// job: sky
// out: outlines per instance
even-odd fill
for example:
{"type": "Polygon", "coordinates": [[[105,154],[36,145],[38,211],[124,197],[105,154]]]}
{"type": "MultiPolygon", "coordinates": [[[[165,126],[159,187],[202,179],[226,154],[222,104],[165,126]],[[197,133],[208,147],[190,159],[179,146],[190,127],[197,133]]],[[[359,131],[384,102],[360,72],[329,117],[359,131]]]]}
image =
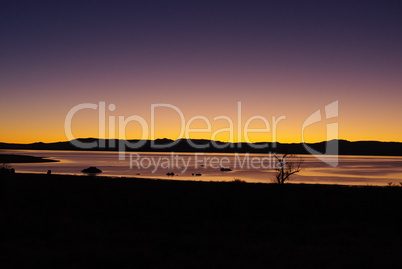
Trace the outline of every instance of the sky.
{"type": "Polygon", "coordinates": [[[67,141],[65,122],[71,122],[70,132],[74,137],[137,138],[199,138],[226,141],[276,141],[285,143],[316,142],[337,138],[353,141],[364,140],[393,141],[402,142],[402,3],[398,1],[0,1],[0,142],[21,143],[67,141]],[[97,104],[97,109],[86,108],[78,110],[70,120],[66,120],[70,110],[82,104],[97,104]],[[336,117],[326,118],[325,107],[335,102],[338,104],[336,117]],[[322,119],[302,129],[307,119],[318,110],[322,119]],[[327,125],[337,123],[337,132],[328,135],[327,125]],[[101,114],[105,117],[104,125],[99,119],[101,114]],[[257,130],[244,133],[247,128],[257,130]],[[106,109],[101,112],[102,101],[106,109]]]}

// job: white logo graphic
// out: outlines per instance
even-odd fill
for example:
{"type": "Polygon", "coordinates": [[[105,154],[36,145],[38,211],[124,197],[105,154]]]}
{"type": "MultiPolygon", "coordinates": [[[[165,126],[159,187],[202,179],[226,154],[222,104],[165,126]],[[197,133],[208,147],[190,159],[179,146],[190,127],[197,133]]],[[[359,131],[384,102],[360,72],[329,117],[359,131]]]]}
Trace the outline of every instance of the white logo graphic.
{"type": "MultiPolygon", "coordinates": [[[[338,136],[339,133],[338,128],[338,122],[326,124],[326,148],[324,153],[318,151],[307,145],[304,141],[304,132],[305,128],[309,126],[322,120],[321,115],[321,110],[317,110],[304,121],[302,128],[302,138],[303,144],[306,150],[312,155],[331,166],[336,167],[338,164],[338,151],[339,153],[338,136]]],[[[326,120],[338,117],[338,100],[332,103],[325,106],[325,118],[326,120]]]]}

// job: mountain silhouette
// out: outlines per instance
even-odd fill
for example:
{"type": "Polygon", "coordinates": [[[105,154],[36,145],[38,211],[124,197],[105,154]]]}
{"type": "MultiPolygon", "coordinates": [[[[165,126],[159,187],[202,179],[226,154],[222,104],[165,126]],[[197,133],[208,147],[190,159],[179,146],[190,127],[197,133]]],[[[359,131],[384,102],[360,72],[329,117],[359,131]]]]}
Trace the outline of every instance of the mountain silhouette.
{"type": "Polygon", "coordinates": [[[0,149],[16,149],[39,150],[83,150],[106,151],[118,151],[120,145],[125,151],[150,152],[200,152],[223,153],[267,153],[310,154],[306,149],[306,146],[322,153],[325,153],[326,146],[331,143],[338,143],[339,147],[339,155],[369,155],[392,156],[402,156],[402,143],[398,142],[362,141],[351,142],[346,140],[337,140],[325,141],[317,143],[289,143],[269,142],[247,143],[243,142],[239,143],[234,143],[217,141],[202,139],[184,139],[172,140],[167,138],[152,140],[122,140],[108,139],[86,138],[80,138],[75,140],[84,143],[96,142],[98,146],[90,149],[81,149],[76,147],[73,143],[69,141],[50,143],[37,142],[28,144],[6,143],[0,143],[0,149]],[[141,147],[129,148],[135,144],[141,144],[141,147]]]}

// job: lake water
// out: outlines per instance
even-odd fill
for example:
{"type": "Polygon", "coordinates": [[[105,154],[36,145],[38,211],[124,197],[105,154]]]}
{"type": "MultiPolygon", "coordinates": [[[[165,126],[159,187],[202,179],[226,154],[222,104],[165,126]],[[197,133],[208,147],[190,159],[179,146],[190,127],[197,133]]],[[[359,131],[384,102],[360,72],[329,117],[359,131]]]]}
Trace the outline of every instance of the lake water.
{"type": "MultiPolygon", "coordinates": [[[[203,154],[187,153],[149,153],[145,152],[131,153],[124,153],[125,160],[119,160],[119,152],[65,151],[7,150],[1,150],[1,153],[37,156],[60,160],[60,162],[54,163],[10,164],[18,172],[46,173],[50,169],[55,174],[73,174],[82,175],[81,170],[90,166],[95,166],[103,171],[102,176],[133,177],[186,180],[219,181],[231,181],[238,179],[248,182],[255,182],[270,183],[275,177],[273,156],[268,154],[227,154],[207,153],[203,154]],[[229,167],[232,171],[221,172],[220,167],[229,167]],[[175,172],[175,176],[165,176],[169,172],[175,172]],[[197,176],[191,174],[202,174],[197,176]]],[[[299,155],[303,160],[301,172],[292,176],[290,182],[297,183],[309,183],[355,185],[375,185],[384,186],[391,182],[399,185],[402,180],[402,157],[372,156],[339,156],[339,163],[337,167],[332,167],[310,155],[299,155]]]]}

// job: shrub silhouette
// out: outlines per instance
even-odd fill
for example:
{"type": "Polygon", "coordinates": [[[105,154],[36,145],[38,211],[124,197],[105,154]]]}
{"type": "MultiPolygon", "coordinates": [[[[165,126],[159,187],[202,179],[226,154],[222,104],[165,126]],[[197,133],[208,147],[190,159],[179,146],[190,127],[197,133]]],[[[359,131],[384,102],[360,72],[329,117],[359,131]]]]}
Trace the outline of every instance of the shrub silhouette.
{"type": "Polygon", "coordinates": [[[4,162],[0,168],[0,174],[14,174],[15,172],[14,168],[12,168],[9,164],[5,163],[4,162]]]}

